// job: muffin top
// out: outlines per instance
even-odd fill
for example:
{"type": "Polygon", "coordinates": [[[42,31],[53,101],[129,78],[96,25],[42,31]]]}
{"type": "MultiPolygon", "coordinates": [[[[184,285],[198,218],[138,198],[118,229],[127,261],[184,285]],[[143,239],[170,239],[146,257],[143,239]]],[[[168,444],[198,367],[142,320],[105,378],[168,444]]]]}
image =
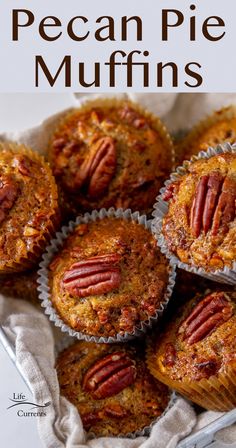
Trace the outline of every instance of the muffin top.
{"type": "Polygon", "coordinates": [[[49,281],[52,302],[63,321],[75,330],[89,335],[109,337],[133,332],[136,326],[156,315],[156,311],[164,300],[169,274],[168,262],[156,246],[156,242],[150,231],[138,223],[118,218],[111,217],[86,224],[80,224],[66,240],[62,249],[54,258],[49,267],[49,281]]]}
{"type": "Polygon", "coordinates": [[[101,106],[88,106],[75,110],[62,120],[52,137],[49,147],[49,159],[56,179],[65,197],[64,202],[74,212],[91,210],[109,206],[128,208],[135,210],[146,211],[151,209],[163,181],[169,175],[172,165],[172,148],[169,137],[163,127],[158,118],[154,119],[151,115],[141,111],[137,105],[124,101],[108,101],[101,101],[101,106]]]}
{"type": "Polygon", "coordinates": [[[188,173],[168,186],[163,196],[164,200],[169,201],[169,209],[163,220],[163,234],[169,248],[182,262],[204,268],[208,271],[218,269],[222,269],[226,266],[231,267],[236,259],[236,225],[235,212],[236,190],[236,153],[223,153],[208,159],[204,158],[190,164],[188,168],[188,173]]]}
{"type": "Polygon", "coordinates": [[[77,407],[86,430],[100,436],[126,434],[140,430],[149,425],[162,414],[167,405],[170,398],[168,388],[153,378],[149,373],[144,360],[144,348],[141,342],[131,345],[118,344],[114,345],[77,342],[60,354],[56,365],[61,392],[65,397],[77,407]]]}
{"type": "Polygon", "coordinates": [[[236,359],[235,347],[236,339],[236,334],[235,330],[236,326],[236,291],[221,291],[210,292],[208,295],[198,295],[179,310],[174,318],[165,328],[161,336],[156,338],[153,349],[153,353],[149,361],[157,373],[157,378],[162,379],[167,378],[172,381],[183,382],[197,381],[225,371],[231,365],[235,365],[236,359]]]}
{"type": "Polygon", "coordinates": [[[11,268],[14,263],[20,263],[20,260],[28,257],[30,253],[38,250],[38,245],[51,229],[53,219],[55,218],[57,206],[57,189],[50,169],[42,157],[23,146],[14,145],[9,143],[2,143],[0,146],[0,271],[4,271],[11,268]]]}
{"type": "Polygon", "coordinates": [[[216,112],[198,125],[193,129],[179,145],[177,145],[176,153],[179,165],[185,160],[190,159],[193,155],[197,155],[201,151],[207,151],[208,147],[213,147],[227,142],[231,144],[236,143],[236,109],[233,107],[229,107],[216,112]]]}

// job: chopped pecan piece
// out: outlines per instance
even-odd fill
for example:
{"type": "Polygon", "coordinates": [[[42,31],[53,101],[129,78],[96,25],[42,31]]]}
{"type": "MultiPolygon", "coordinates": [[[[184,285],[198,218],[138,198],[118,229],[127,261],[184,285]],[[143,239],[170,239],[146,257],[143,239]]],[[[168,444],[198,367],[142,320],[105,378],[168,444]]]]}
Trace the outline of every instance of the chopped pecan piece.
{"type": "Polygon", "coordinates": [[[84,377],[83,382],[83,387],[85,391],[90,393],[94,399],[103,399],[117,394],[133,383],[136,377],[136,369],[134,361],[130,358],[126,352],[120,351],[105,356],[89,368],[84,377]]]}
{"type": "Polygon", "coordinates": [[[176,194],[177,190],[178,190],[179,184],[178,182],[171,182],[166,188],[162,196],[163,201],[169,202],[168,201],[173,198],[174,194],[176,194]]]}
{"type": "Polygon", "coordinates": [[[89,196],[92,198],[102,195],[108,187],[111,180],[115,172],[116,166],[116,148],[114,140],[110,137],[104,137],[99,139],[98,139],[90,149],[88,157],[84,161],[80,166],[77,173],[76,178],[76,184],[78,188],[85,187],[89,196]]]}
{"type": "Polygon", "coordinates": [[[104,414],[108,416],[108,417],[115,418],[123,418],[127,415],[127,411],[120,405],[117,403],[115,403],[105,407],[103,410],[104,414]]]}
{"type": "Polygon", "coordinates": [[[132,332],[134,328],[136,322],[138,318],[138,314],[137,309],[133,306],[125,306],[127,307],[123,307],[121,311],[121,316],[119,322],[120,329],[121,329],[126,332],[132,332]]]}
{"type": "Polygon", "coordinates": [[[6,215],[7,212],[12,208],[14,204],[18,194],[18,190],[16,185],[15,184],[11,179],[6,176],[1,178],[0,179],[0,223],[5,219],[6,215]]]}
{"type": "Polygon", "coordinates": [[[235,214],[236,188],[236,179],[228,176],[224,177],[218,172],[213,172],[209,175],[205,175],[201,177],[198,183],[194,199],[192,204],[190,216],[190,225],[193,234],[196,238],[200,235],[202,228],[205,234],[210,230],[212,231],[212,235],[216,236],[220,228],[224,234],[227,232],[229,223],[234,220],[235,214]]]}
{"type": "Polygon", "coordinates": [[[179,329],[179,334],[182,334],[184,340],[190,345],[200,341],[206,337],[214,331],[221,325],[232,317],[234,311],[233,306],[228,297],[225,293],[221,292],[217,292],[209,295],[199,302],[192,312],[187,318],[181,325],[179,329]]]}
{"type": "Polygon", "coordinates": [[[147,126],[147,123],[144,117],[141,116],[137,111],[132,108],[127,104],[120,110],[119,114],[121,119],[132,125],[136,128],[138,129],[143,128],[147,126]]]}
{"type": "Polygon", "coordinates": [[[195,364],[195,367],[200,371],[202,375],[209,376],[217,374],[218,366],[217,361],[209,359],[211,360],[202,361],[195,364]]]}
{"type": "Polygon", "coordinates": [[[168,366],[173,367],[175,363],[176,357],[176,352],[175,348],[172,343],[167,343],[165,346],[165,352],[163,362],[162,362],[164,366],[168,366]]]}
{"type": "Polygon", "coordinates": [[[106,254],[104,255],[96,256],[73,264],[68,271],[65,272],[62,280],[64,288],[71,294],[76,297],[86,297],[91,295],[104,294],[118,287],[121,279],[120,269],[118,265],[117,265],[121,258],[120,254],[106,254]]]}
{"type": "Polygon", "coordinates": [[[16,157],[18,170],[23,176],[31,177],[30,167],[30,163],[28,159],[26,159],[23,157],[18,157],[17,159],[16,157]]]}
{"type": "Polygon", "coordinates": [[[102,416],[100,416],[98,411],[96,411],[88,413],[82,414],[81,413],[81,418],[84,425],[85,429],[89,429],[90,427],[91,426],[97,423],[102,420],[102,416]]]}

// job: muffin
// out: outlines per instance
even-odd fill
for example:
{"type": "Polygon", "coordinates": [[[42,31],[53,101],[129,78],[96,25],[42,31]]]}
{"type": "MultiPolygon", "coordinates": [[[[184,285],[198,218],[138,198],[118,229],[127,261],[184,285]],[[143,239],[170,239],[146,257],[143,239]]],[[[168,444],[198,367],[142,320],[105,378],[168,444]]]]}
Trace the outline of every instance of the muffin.
{"type": "Polygon", "coordinates": [[[40,304],[38,299],[37,282],[37,270],[34,269],[29,271],[11,274],[2,274],[0,277],[0,293],[5,295],[5,296],[17,298],[27,300],[35,304],[40,304]]]}
{"type": "Polygon", "coordinates": [[[190,159],[193,155],[197,155],[201,151],[207,151],[208,147],[213,147],[227,142],[231,144],[236,143],[236,106],[231,106],[220,110],[207,117],[196,126],[180,143],[176,145],[176,158],[177,164],[181,164],[185,160],[190,159]]]}
{"type": "Polygon", "coordinates": [[[49,160],[61,192],[63,205],[73,214],[114,206],[142,211],[150,211],[156,196],[164,180],[170,173],[173,161],[173,150],[171,140],[159,119],[144,111],[136,104],[131,102],[112,99],[106,100],[99,99],[75,110],[62,119],[50,140],[48,151],[49,160]]]}
{"type": "Polygon", "coordinates": [[[141,342],[137,345],[116,344],[114,345],[89,343],[80,341],[71,346],[59,355],[56,366],[61,393],[65,397],[76,406],[80,414],[85,430],[97,436],[111,436],[126,435],[147,429],[163,412],[167,406],[170,398],[170,394],[168,388],[153,378],[150,374],[145,364],[144,348],[141,342]]]}
{"type": "Polygon", "coordinates": [[[147,351],[147,361],[149,369],[154,376],[165,384],[186,396],[194,402],[209,410],[226,411],[236,407],[236,385],[235,381],[236,367],[236,355],[235,351],[236,335],[235,329],[236,325],[236,292],[224,290],[210,292],[206,295],[198,295],[184,306],[167,325],[162,334],[154,338],[147,351]]]}
{"type": "Polygon", "coordinates": [[[151,223],[145,223],[144,216],[137,218],[137,214],[131,216],[130,211],[123,212],[119,211],[115,212],[112,209],[106,213],[103,209],[99,214],[93,214],[89,220],[87,215],[83,218],[78,218],[77,223],[62,244],[58,238],[57,254],[55,256],[55,243],[49,248],[42,264],[39,278],[41,297],[47,314],[50,314],[53,321],[65,330],[65,324],[70,335],[89,340],[102,342],[106,341],[111,342],[136,336],[152,324],[162,312],[170,297],[174,282],[174,268],[170,267],[168,262],[157,247],[155,239],[148,228],[151,223]]]}
{"type": "Polygon", "coordinates": [[[18,145],[4,142],[0,144],[0,273],[23,271],[35,264],[44,250],[48,241],[51,237],[58,221],[58,205],[57,188],[50,168],[43,158],[36,153],[22,145],[18,145]]]}
{"type": "Polygon", "coordinates": [[[172,181],[168,183],[157,206],[157,211],[163,207],[163,202],[168,205],[162,221],[162,234],[169,253],[173,254],[180,262],[186,264],[181,266],[189,266],[201,269],[206,272],[222,271],[226,268],[233,269],[236,258],[236,224],[235,211],[236,189],[236,149],[225,147],[220,147],[211,153],[203,155],[197,160],[186,164],[183,170],[172,177],[172,181]]]}

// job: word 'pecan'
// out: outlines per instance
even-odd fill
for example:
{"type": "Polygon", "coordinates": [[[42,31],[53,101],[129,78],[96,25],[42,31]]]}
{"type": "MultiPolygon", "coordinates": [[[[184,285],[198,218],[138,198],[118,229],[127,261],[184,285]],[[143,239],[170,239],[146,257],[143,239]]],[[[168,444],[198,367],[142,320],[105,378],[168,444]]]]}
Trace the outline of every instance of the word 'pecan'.
{"type": "Polygon", "coordinates": [[[17,187],[13,182],[11,179],[6,176],[7,177],[4,177],[0,178],[0,223],[5,219],[6,215],[6,214],[12,207],[17,197],[18,192],[17,187]]]}
{"type": "Polygon", "coordinates": [[[210,230],[212,230],[212,235],[216,236],[220,227],[223,233],[227,232],[229,223],[233,221],[235,216],[236,186],[236,179],[228,176],[224,177],[218,172],[213,172],[209,175],[205,175],[201,177],[198,183],[190,214],[190,226],[195,237],[199,237],[202,228],[205,234],[210,230]]]}
{"type": "Polygon", "coordinates": [[[95,256],[73,264],[65,274],[62,280],[64,288],[72,295],[78,297],[86,297],[90,295],[103,294],[108,292],[118,287],[121,279],[120,269],[117,265],[121,257],[119,254],[104,254],[106,255],[95,256]]]}
{"type": "Polygon", "coordinates": [[[225,322],[230,319],[233,314],[233,306],[225,293],[221,292],[217,292],[209,295],[199,302],[192,312],[188,317],[182,324],[179,329],[179,334],[183,334],[183,338],[190,345],[200,341],[206,337],[215,330],[221,325],[225,322]]]}
{"type": "Polygon", "coordinates": [[[103,194],[107,188],[115,172],[116,166],[116,148],[114,140],[110,137],[103,137],[96,141],[90,149],[88,157],[84,161],[79,168],[76,177],[76,184],[78,188],[86,187],[87,192],[90,197],[94,198],[103,194]]]}
{"type": "Polygon", "coordinates": [[[115,395],[133,383],[136,377],[136,369],[134,361],[129,357],[127,353],[120,351],[105,356],[97,361],[93,366],[89,368],[84,377],[83,382],[83,387],[85,391],[90,393],[94,399],[103,399],[115,395]]]}

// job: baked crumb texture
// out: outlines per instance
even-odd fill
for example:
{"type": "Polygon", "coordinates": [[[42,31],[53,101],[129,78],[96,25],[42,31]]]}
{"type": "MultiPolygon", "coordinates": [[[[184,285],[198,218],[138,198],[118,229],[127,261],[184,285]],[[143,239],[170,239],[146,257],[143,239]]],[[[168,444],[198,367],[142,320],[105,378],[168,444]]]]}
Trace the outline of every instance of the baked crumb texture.
{"type": "Polygon", "coordinates": [[[140,224],[122,219],[110,217],[85,224],[80,224],[66,240],[62,249],[53,259],[49,267],[49,283],[52,303],[63,321],[75,330],[93,336],[113,337],[135,332],[135,328],[142,322],[147,322],[152,316],[156,316],[157,311],[166,300],[165,295],[169,279],[169,263],[156,246],[156,242],[150,231],[140,224]]]}

